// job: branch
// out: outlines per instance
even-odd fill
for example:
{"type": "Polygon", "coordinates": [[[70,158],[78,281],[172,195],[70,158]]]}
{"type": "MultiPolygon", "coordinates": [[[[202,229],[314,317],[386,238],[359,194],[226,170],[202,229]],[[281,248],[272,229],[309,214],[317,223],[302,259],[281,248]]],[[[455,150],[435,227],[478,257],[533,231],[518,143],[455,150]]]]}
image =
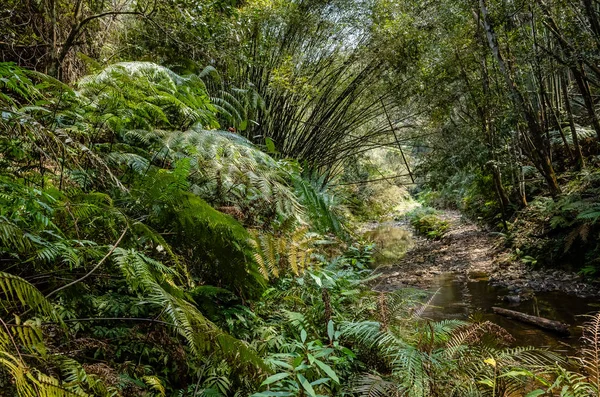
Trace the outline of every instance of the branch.
{"type": "Polygon", "coordinates": [[[380,181],[385,181],[399,178],[409,176],[411,176],[411,174],[398,174],[400,175],[395,175],[387,177],[372,179],[357,181],[351,182],[339,183],[331,186],[343,186],[350,185],[363,184],[380,181]]]}
{"type": "Polygon", "coordinates": [[[99,261],[97,265],[93,268],[86,274],[80,278],[69,283],[49,293],[45,298],[48,298],[56,293],[82,281],[87,278],[91,275],[103,264],[119,245],[128,230],[128,227],[126,227],[119,238],[106,255],[99,261]]]}
{"type": "MultiPolygon", "coordinates": [[[[66,319],[61,321],[66,323],[73,322],[96,321],[128,321],[143,322],[147,322],[165,325],[173,327],[176,325],[174,324],[152,318],[140,318],[118,317],[99,317],[93,318],[84,318],[66,319]]],[[[44,323],[47,324],[55,324],[54,322],[44,323]]]]}
{"type": "Polygon", "coordinates": [[[61,63],[66,57],[79,33],[84,27],[86,25],[93,20],[113,15],[138,15],[146,17],[146,15],[144,12],[136,11],[109,11],[106,12],[90,16],[82,20],[76,25],[72,28],[62,47],[62,49],[58,58],[57,61],[61,63]]]}

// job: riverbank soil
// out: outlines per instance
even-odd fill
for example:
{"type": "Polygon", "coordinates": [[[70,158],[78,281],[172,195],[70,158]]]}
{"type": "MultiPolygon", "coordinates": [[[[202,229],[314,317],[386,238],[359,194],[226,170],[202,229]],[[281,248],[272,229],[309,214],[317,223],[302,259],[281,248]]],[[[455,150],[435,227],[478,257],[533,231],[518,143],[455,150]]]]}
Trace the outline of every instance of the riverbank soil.
{"type": "Polygon", "coordinates": [[[520,300],[529,298],[537,292],[561,291],[567,294],[585,298],[600,297],[600,284],[587,282],[578,273],[549,269],[536,269],[516,258],[514,254],[502,248],[502,238],[467,220],[458,211],[443,211],[440,216],[449,223],[450,227],[447,233],[440,240],[432,240],[414,234],[408,222],[402,220],[397,222],[396,227],[412,231],[414,240],[412,246],[402,258],[395,263],[378,267],[381,276],[375,288],[382,291],[389,291],[404,287],[418,287],[425,288],[431,285],[433,279],[442,274],[451,273],[455,275],[458,281],[465,280],[487,280],[491,286],[505,287],[512,292],[511,299],[520,300]]]}
{"type": "Polygon", "coordinates": [[[392,263],[385,262],[377,268],[380,274],[373,288],[380,291],[391,291],[401,288],[414,287],[429,291],[433,296],[422,316],[434,320],[454,318],[464,320],[471,318],[492,321],[509,331],[515,338],[515,344],[549,348],[566,356],[576,352],[580,344],[581,326],[587,319],[586,315],[598,311],[600,307],[600,296],[597,284],[584,282],[583,278],[576,273],[545,269],[535,270],[529,265],[522,262],[503,247],[502,238],[463,218],[458,212],[446,211],[439,215],[450,224],[449,230],[441,240],[431,240],[415,234],[408,220],[367,225],[367,229],[396,227],[411,235],[403,240],[408,243],[406,255],[392,263]],[[562,322],[570,325],[571,337],[565,337],[495,314],[492,309],[497,306],[562,322]]]}

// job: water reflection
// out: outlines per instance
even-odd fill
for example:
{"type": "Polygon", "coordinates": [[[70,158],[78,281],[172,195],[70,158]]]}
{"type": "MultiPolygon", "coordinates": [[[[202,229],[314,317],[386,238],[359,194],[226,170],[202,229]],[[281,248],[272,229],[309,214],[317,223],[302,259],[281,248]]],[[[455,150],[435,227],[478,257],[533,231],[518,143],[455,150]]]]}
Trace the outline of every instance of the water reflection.
{"type": "Polygon", "coordinates": [[[502,298],[510,293],[507,289],[492,286],[485,280],[478,281],[468,280],[462,281],[452,274],[443,274],[436,277],[431,287],[431,291],[439,290],[428,308],[424,312],[423,316],[435,320],[454,318],[459,319],[467,319],[471,317],[477,320],[490,320],[503,327],[512,334],[516,340],[515,344],[549,348],[557,352],[562,352],[566,354],[573,354],[579,345],[581,334],[581,325],[587,320],[582,315],[595,313],[598,309],[599,300],[579,298],[560,292],[553,292],[537,293],[533,299],[515,304],[509,304],[502,298]],[[502,307],[563,322],[571,325],[571,337],[566,338],[508,318],[494,314],[491,308],[495,306],[502,307]]]}

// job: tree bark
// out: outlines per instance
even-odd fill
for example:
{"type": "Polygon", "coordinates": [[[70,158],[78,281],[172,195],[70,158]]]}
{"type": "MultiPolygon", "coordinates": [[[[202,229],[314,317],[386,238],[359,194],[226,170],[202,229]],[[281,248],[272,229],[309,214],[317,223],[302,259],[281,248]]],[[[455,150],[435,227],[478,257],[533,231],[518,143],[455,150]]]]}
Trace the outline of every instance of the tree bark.
{"type": "Polygon", "coordinates": [[[581,169],[585,167],[585,164],[581,149],[578,138],[571,107],[570,102],[568,95],[568,90],[566,80],[566,76],[562,76],[561,81],[561,89],[568,119],[574,146],[574,150],[576,162],[576,168],[581,169]]]}
{"type": "Polygon", "coordinates": [[[520,129],[517,124],[516,133],[516,139],[513,139],[514,144],[514,154],[516,161],[514,162],[518,165],[517,178],[518,184],[516,193],[523,208],[528,206],[526,195],[525,182],[524,172],[521,164],[520,160],[522,156],[522,148],[520,144],[519,145],[521,134],[520,129]]]}
{"type": "Polygon", "coordinates": [[[590,24],[590,26],[594,34],[596,41],[600,43],[600,24],[597,17],[592,0],[583,0],[584,10],[585,8],[587,18],[590,24]]]}
{"type": "Polygon", "coordinates": [[[595,108],[594,102],[591,93],[589,85],[585,76],[585,72],[582,65],[580,64],[576,67],[572,68],[573,73],[574,77],[584,101],[585,106],[589,116],[591,120],[592,125],[597,135],[598,140],[600,141],[600,122],[597,114],[595,108]]]}
{"type": "Polygon", "coordinates": [[[569,325],[556,321],[515,311],[497,307],[492,307],[493,312],[497,314],[518,320],[522,322],[536,326],[540,328],[552,331],[566,336],[570,335],[569,325]]]}

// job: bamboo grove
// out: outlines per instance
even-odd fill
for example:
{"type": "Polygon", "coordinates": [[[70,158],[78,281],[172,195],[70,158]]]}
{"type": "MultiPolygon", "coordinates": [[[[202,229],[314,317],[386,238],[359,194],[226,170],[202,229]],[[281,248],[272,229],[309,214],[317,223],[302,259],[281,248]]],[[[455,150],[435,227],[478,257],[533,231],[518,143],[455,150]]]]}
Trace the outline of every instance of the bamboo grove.
{"type": "MultiPolygon", "coordinates": [[[[600,200],[598,88],[600,83],[600,5],[593,0],[461,1],[313,0],[122,0],[6,0],[0,9],[0,396],[514,396],[586,396],[599,394],[599,316],[590,318],[576,368],[551,351],[519,346],[505,330],[489,321],[430,321],[423,316],[431,295],[411,288],[388,293],[374,291],[376,247],[358,233],[360,223],[385,216],[410,193],[431,205],[456,208],[502,233],[506,247],[518,248],[546,266],[570,267],[593,279],[598,271],[600,200]]],[[[447,226],[430,213],[412,222],[436,239],[447,226]]]]}

